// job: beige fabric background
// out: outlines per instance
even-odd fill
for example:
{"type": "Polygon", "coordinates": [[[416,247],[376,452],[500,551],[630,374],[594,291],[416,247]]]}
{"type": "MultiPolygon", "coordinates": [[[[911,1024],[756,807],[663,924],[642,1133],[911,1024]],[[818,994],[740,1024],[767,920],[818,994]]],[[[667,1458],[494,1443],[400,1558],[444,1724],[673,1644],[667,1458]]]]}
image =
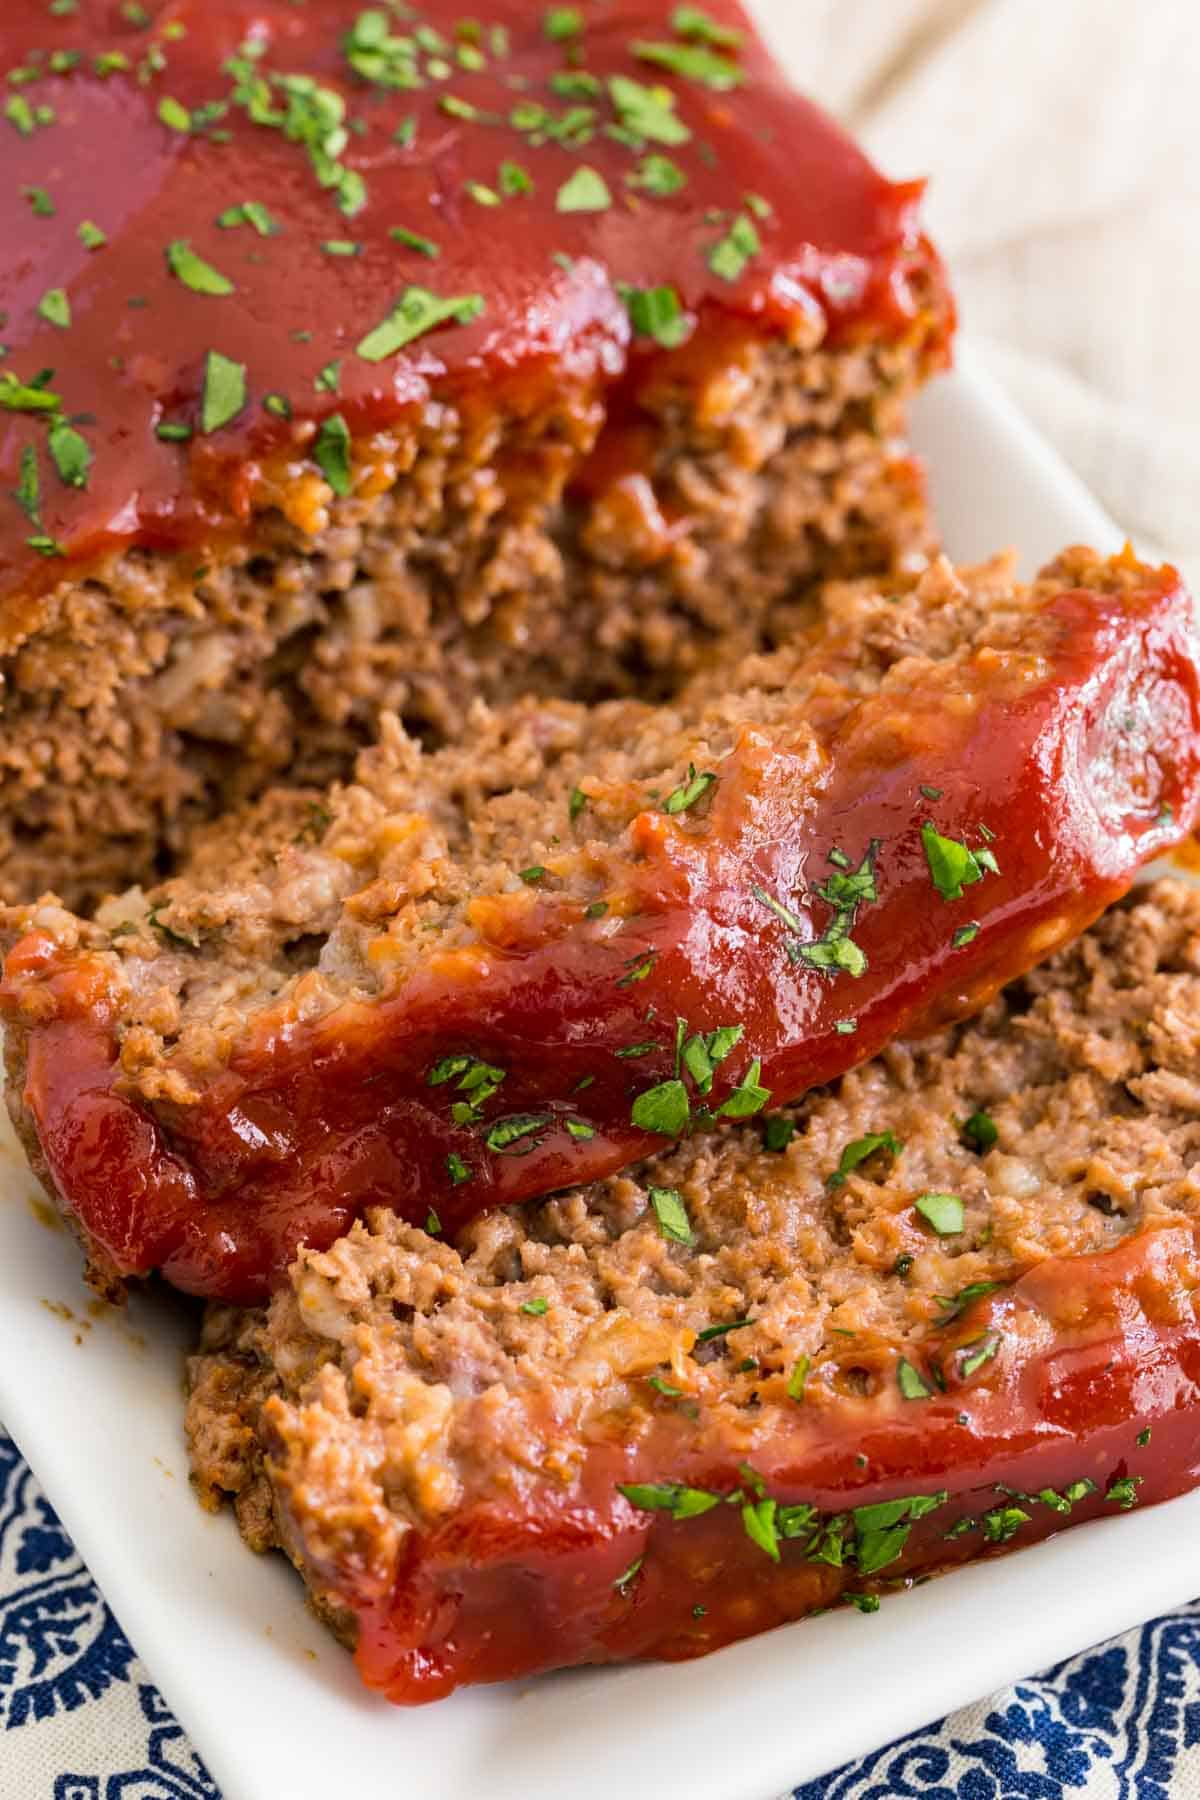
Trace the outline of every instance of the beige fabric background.
{"type": "Polygon", "coordinates": [[[1168,553],[1200,582],[1200,0],[759,0],[758,10],[813,90],[847,120],[890,174],[931,176],[929,217],[954,274],[967,330],[991,368],[1117,519],[1142,545],[1168,553]]]}

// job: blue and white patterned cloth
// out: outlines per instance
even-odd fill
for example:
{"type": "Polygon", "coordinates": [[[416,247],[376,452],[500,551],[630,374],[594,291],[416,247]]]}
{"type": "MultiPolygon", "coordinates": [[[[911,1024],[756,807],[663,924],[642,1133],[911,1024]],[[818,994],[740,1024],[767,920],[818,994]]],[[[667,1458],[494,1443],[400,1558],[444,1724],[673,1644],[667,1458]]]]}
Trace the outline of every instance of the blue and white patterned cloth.
{"type": "MultiPolygon", "coordinates": [[[[1200,1800],[1200,1602],[1049,1671],[795,1792],[794,1800],[1152,1800],[1200,1800]]],[[[142,1666],[12,1441],[0,1431],[0,1800],[222,1800],[218,1789],[142,1666]]]]}

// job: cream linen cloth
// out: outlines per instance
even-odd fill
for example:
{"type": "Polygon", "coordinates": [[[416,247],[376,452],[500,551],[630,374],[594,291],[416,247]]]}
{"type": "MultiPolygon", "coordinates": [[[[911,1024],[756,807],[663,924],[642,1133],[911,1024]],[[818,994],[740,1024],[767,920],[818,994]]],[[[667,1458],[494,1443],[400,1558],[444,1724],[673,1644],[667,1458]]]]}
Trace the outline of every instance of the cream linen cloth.
{"type": "Polygon", "coordinates": [[[931,174],[928,217],[952,269],[966,331],[992,371],[1140,547],[1168,555],[1200,582],[1200,0],[760,0],[756,9],[807,85],[848,123],[890,175],[931,174]]]}

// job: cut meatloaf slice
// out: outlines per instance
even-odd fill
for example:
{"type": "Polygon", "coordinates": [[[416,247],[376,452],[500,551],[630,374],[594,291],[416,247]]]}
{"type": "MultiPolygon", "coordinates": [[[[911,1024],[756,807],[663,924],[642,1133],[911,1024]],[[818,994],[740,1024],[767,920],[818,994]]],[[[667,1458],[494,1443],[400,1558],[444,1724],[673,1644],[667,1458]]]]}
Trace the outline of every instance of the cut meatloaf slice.
{"type": "Polygon", "coordinates": [[[14,1117],[64,1209],[80,1225],[100,1283],[158,1268],[181,1287],[218,1298],[260,1298],[302,1245],[326,1246],[369,1204],[390,1203],[420,1225],[432,1208],[449,1232],[478,1211],[607,1175],[683,1133],[792,1099],[872,1055],[890,1039],[978,1011],[1001,984],[1076,935],[1200,814],[1200,680],[1195,607],[1174,573],[1076,551],[1026,590],[1003,561],[959,578],[946,565],[882,593],[854,585],[827,596],[787,648],[694,689],[678,706],[527,704],[473,716],[471,744],[426,756],[394,727],[362,762],[357,784],[317,801],[287,794],[211,831],[189,872],[147,895],[136,889],[82,923],[48,900],[0,919],[14,936],[1,987],[14,1117]]]}
{"type": "Polygon", "coordinates": [[[919,474],[905,439],[908,396],[946,358],[953,313],[940,263],[919,229],[920,184],[888,184],[832,123],[789,89],[732,0],[710,8],[719,49],[664,0],[621,0],[561,16],[559,33],[528,0],[494,0],[485,29],[440,0],[398,19],[336,1],[180,0],[140,24],[105,0],[48,13],[44,0],[6,0],[0,71],[11,81],[0,226],[9,257],[0,399],[0,896],[29,898],[50,885],[75,903],[161,872],[196,823],[270,784],[345,776],[386,708],[432,739],[460,735],[471,696],[665,694],[731,640],[748,644],[793,583],[923,561],[932,541],[919,474]]]}
{"type": "Polygon", "coordinates": [[[971,1024],[892,1049],[796,1109],[683,1144],[628,1175],[474,1222],[455,1249],[378,1208],[326,1253],[303,1252],[267,1312],[211,1307],[191,1370],[188,1421],[196,1486],[209,1505],[232,1494],[245,1534],[257,1548],[281,1542],[356,1652],[363,1679],[399,1702],[435,1699],[461,1684],[631,1657],[687,1658],[849,1597],[865,1612],[915,1577],[1194,1486],[1200,1401],[1200,1057],[1200,893],[1164,881],[1007,992],[971,1024]]]}

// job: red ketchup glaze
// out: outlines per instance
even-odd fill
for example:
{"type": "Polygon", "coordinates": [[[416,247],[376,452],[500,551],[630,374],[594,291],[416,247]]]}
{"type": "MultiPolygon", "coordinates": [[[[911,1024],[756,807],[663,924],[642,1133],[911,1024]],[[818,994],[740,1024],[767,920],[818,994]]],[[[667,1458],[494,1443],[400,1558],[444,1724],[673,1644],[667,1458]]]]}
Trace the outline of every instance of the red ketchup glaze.
{"type": "Polygon", "coordinates": [[[130,23],[114,0],[79,0],[75,12],[55,18],[44,0],[6,0],[0,43],[8,112],[0,119],[3,374],[29,384],[42,370],[93,455],[85,486],[68,485],[50,461],[46,414],[0,409],[0,600],[47,585],[71,560],[136,543],[163,550],[202,544],[234,529],[312,464],[317,426],[339,414],[356,440],[410,418],[433,398],[530,412],[563,385],[593,391],[626,381],[622,410],[636,413],[636,387],[672,356],[647,335],[635,341],[618,285],[671,287],[705,332],[734,325],[746,336],[780,335],[822,314],[835,342],[862,333],[891,343],[915,332],[939,361],[953,321],[941,267],[917,225],[921,185],[886,182],[836,126],[785,85],[738,5],[712,0],[706,12],[742,42],[716,50],[678,35],[666,0],[587,0],[583,35],[555,42],[529,0],[488,0],[478,39],[454,37],[462,9],[434,0],[392,36],[440,29],[446,48],[415,48],[416,87],[389,85],[351,66],[344,43],[362,9],[346,0],[310,0],[302,7],[247,0],[147,0],[148,28],[130,23]],[[432,329],[378,362],[356,350],[411,287],[484,303],[477,318],[432,329]],[[345,109],[345,143],[324,159],[286,127],[286,76],[306,75],[345,109]],[[210,351],[244,371],[245,403],[228,422],[205,429],[202,407],[210,351]],[[644,43],[723,60],[717,86],[638,56],[644,43]],[[542,105],[559,131],[569,108],[594,108],[570,145],[513,121],[514,109],[542,105]],[[608,87],[613,77],[667,90],[635,132],[608,87]],[[199,291],[168,266],[167,247],[182,240],[233,292],[199,291]],[[227,64],[249,40],[266,98],[238,100],[227,64]],[[708,255],[740,219],[761,247],[717,273],[708,255]],[[612,202],[599,211],[563,210],[565,185],[587,169],[612,202]],[[40,493],[34,519],[12,498],[28,452],[40,455],[40,493]],[[670,158],[685,184],[666,194],[645,186],[645,157],[670,158]],[[217,219],[248,202],[258,218],[222,228],[217,219]],[[396,227],[438,247],[436,259],[391,235],[396,227]],[[161,426],[191,428],[187,442],[159,438],[161,426]],[[317,380],[340,361],[336,395],[317,380]],[[583,84],[573,95],[551,87],[554,77],[583,84]]]}
{"type": "Polygon", "coordinates": [[[373,1003],[346,1003],[316,1022],[301,1022],[285,1002],[255,1019],[226,1069],[199,1082],[195,1103],[146,1106],[120,1078],[105,965],[91,954],[67,955],[34,930],[7,957],[0,1009],[28,1043],[24,1101],[51,1177],[67,1207],[118,1273],[161,1271],[184,1290],[246,1301],[276,1283],[301,1243],[325,1247],[369,1204],[386,1204],[421,1225],[432,1206],[449,1232],[479,1211],[597,1179],[664,1145],[634,1104],[676,1078],[677,1019],[692,1033],[743,1028],[705,1097],[684,1077],[687,1119],[700,1125],[741,1089],[743,1113],[762,1109],[762,1094],[746,1092],[755,1061],[774,1105],[790,1100],[874,1055],[887,1041],[975,1012],[998,987],[1086,928],[1130,883],[1140,864],[1186,834],[1200,817],[1200,697],[1194,604],[1172,570],[1153,585],[1121,597],[1071,591],[1031,614],[1026,656],[981,649],[967,665],[944,664],[903,697],[895,685],[854,705],[841,693],[828,717],[811,716],[817,746],[794,750],[749,729],[723,767],[705,826],[647,811],[633,827],[640,860],[612,860],[611,914],[587,920],[579,904],[529,892],[476,902],[477,943],[431,953],[373,1003]],[[826,974],[795,961],[798,944],[822,938],[835,914],[812,890],[829,877],[831,848],[857,867],[875,842],[875,901],[859,906],[851,929],[865,966],[826,974]],[[941,836],[992,854],[996,868],[948,900],[933,882],[921,828],[929,820],[941,836]],[[506,1074],[475,1121],[451,1117],[468,1092],[430,1076],[445,1057],[476,1058],[506,1074]],[[787,904],[797,929],[782,922],[755,890],[787,904]],[[617,1053],[650,1043],[635,1060],[617,1053]]]}
{"type": "Polygon", "coordinates": [[[463,1684],[521,1678],[554,1667],[640,1658],[688,1659],[831,1605],[849,1592],[882,1596],[1003,1546],[1021,1548],[1072,1524],[1170,1498],[1200,1484],[1200,1332],[1192,1296],[1200,1271],[1196,1230],[1188,1225],[1145,1233],[1106,1255],[1048,1261],[988,1301],[979,1301],[921,1348],[943,1369],[948,1391],[926,1401],[903,1401],[896,1387],[893,1346],[875,1398],[798,1405],[747,1454],[749,1423],[736,1448],[703,1418],[691,1425],[667,1401],[635,1445],[597,1440],[569,1488],[531,1478],[517,1499],[470,1499],[440,1528],[414,1530],[399,1567],[368,1573],[344,1563],[315,1565],[331,1601],[348,1606],[358,1618],[357,1663],[366,1683],[402,1705],[438,1700],[463,1684]],[[919,1494],[940,1499],[873,1575],[806,1558],[806,1540],[780,1540],[777,1562],[747,1535],[740,1506],[723,1504],[688,1520],[634,1506],[616,1484],[678,1482],[716,1493],[812,1505],[823,1518],[919,1494]],[[995,1355],[964,1380],[962,1359],[992,1331],[1002,1339],[995,1355]],[[1063,1505],[1064,1491],[1086,1481],[1093,1489],[1063,1505]],[[1025,1517],[1004,1519],[984,1515],[1015,1506],[1025,1517]],[[763,1487],[748,1485],[746,1460],[763,1487]]]}

